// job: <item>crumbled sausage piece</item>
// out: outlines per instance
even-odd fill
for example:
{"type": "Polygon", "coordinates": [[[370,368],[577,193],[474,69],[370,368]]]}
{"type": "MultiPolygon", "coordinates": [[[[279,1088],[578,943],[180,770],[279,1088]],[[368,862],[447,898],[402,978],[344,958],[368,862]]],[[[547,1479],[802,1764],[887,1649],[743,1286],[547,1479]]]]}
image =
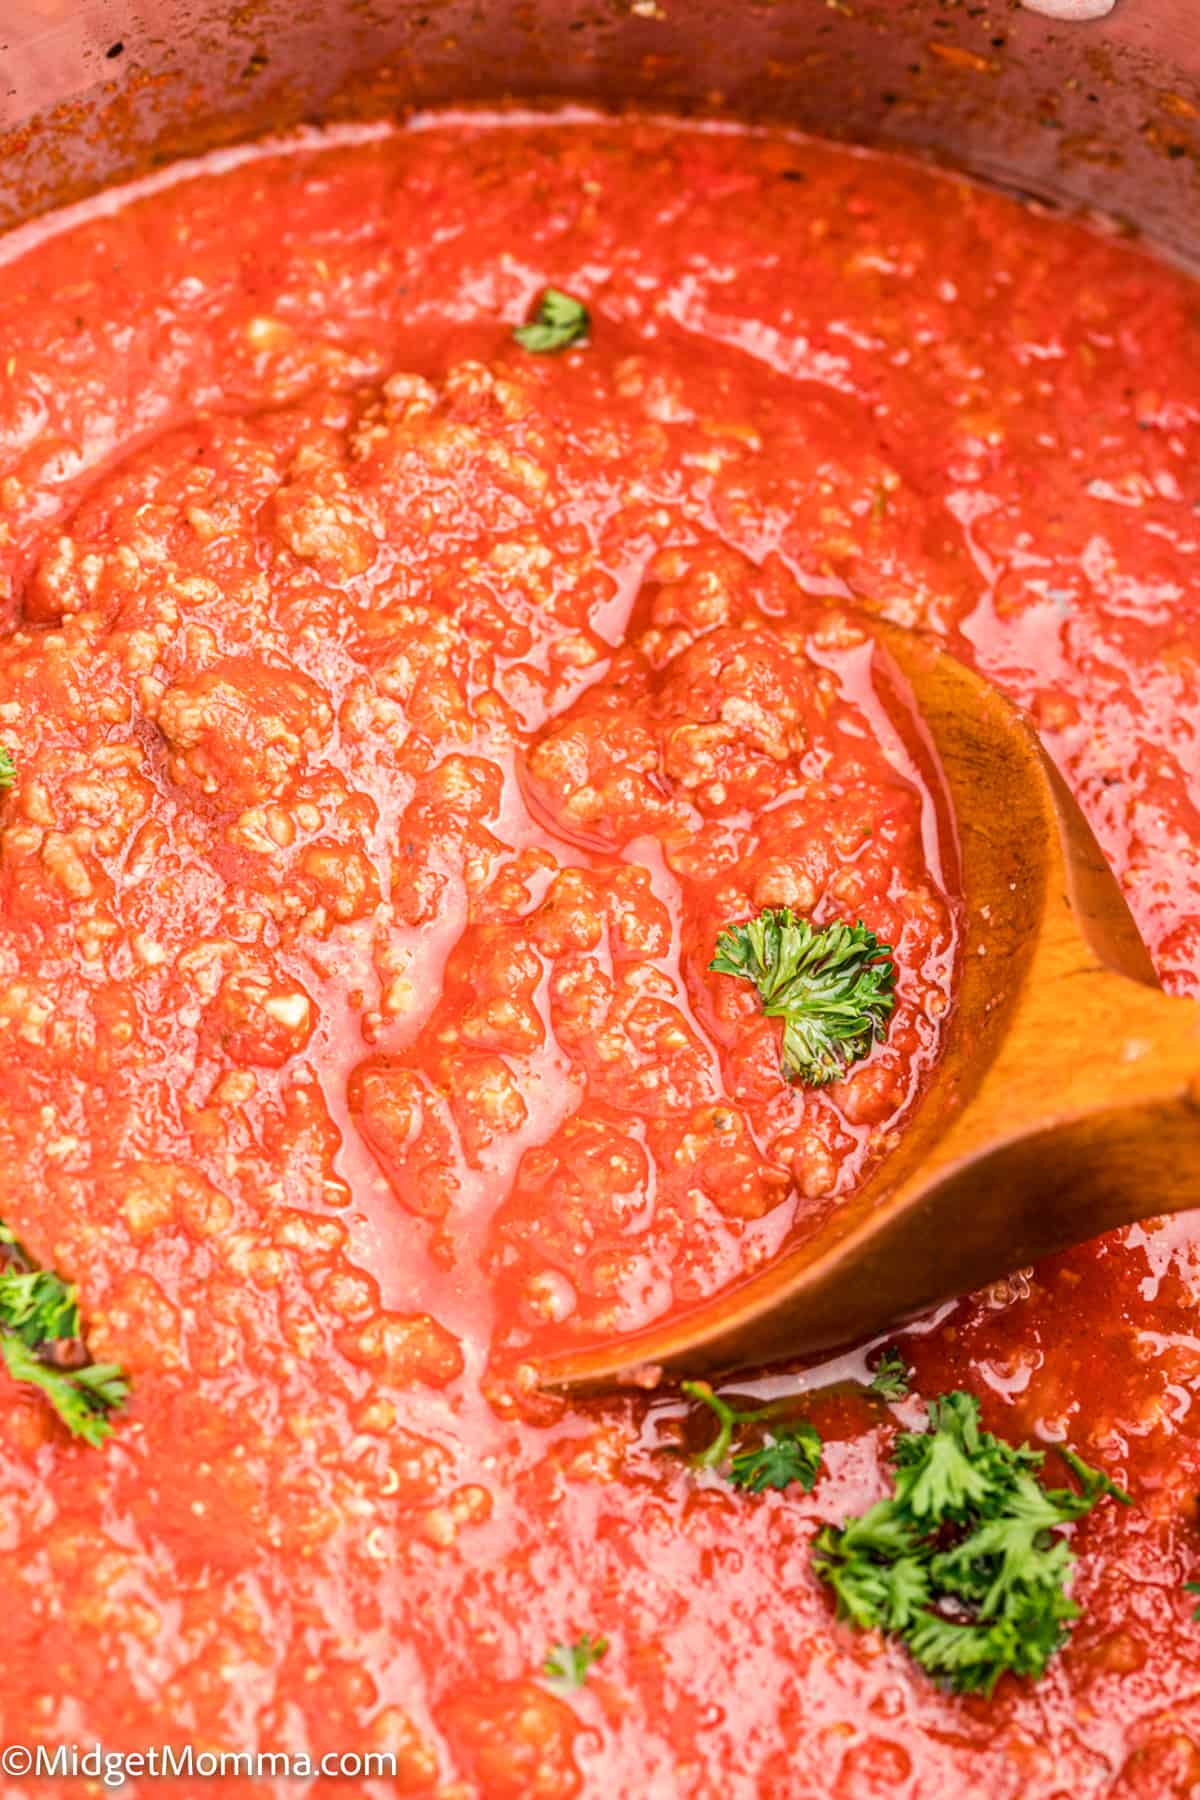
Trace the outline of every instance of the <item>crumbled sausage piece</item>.
{"type": "Polygon", "coordinates": [[[529,1680],[478,1684],[476,1690],[451,1699],[443,1706],[443,1723],[459,1745],[482,1791],[493,1800],[570,1800],[581,1790],[581,1775],[572,1751],[579,1724],[568,1703],[529,1680]]]}
{"type": "Polygon", "coordinates": [[[174,781],[195,783],[201,792],[226,808],[242,807],[284,797],[290,779],[309,754],[322,746],[333,722],[330,705],[317,685],[298,670],[286,671],[239,658],[220,661],[193,679],[181,678],[167,688],[158,705],[156,720],[168,747],[168,767],[174,781]]]}

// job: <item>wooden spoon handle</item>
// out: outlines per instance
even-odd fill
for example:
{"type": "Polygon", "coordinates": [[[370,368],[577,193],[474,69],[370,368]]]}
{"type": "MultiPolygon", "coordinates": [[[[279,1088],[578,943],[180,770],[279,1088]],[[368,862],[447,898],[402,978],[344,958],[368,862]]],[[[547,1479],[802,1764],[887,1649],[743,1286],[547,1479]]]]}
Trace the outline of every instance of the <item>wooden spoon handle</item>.
{"type": "Polygon", "coordinates": [[[937,1207],[974,1209],[968,1190],[997,1187],[1004,1191],[1013,1266],[1136,1219],[1200,1206],[1200,1007],[1108,971],[1075,969],[1060,963],[1053,975],[1035,969],[1018,1011],[1018,1025],[964,1115],[939,1144],[919,1176],[923,1189],[960,1188],[957,1201],[943,1192],[937,1207]],[[1035,1053],[1040,1041],[1051,1051],[1044,1062],[1035,1053]]]}
{"type": "MultiPolygon", "coordinates": [[[[970,1157],[982,1156],[1020,1139],[1064,1133],[1091,1118],[1111,1120],[1117,1115],[1165,1108],[1200,1131],[1200,1006],[1087,963],[1069,947],[1045,946],[1034,960],[1005,1044],[974,1094],[969,1108],[945,1135],[923,1169],[926,1180],[970,1157]]],[[[1163,1168],[1161,1157],[1151,1156],[1162,1180],[1186,1181],[1193,1199],[1178,1204],[1200,1204],[1200,1158],[1192,1169],[1163,1168]]]]}
{"type": "MultiPolygon", "coordinates": [[[[1200,1006],[1164,994],[1118,883],[1081,811],[1027,720],[936,645],[884,627],[878,632],[892,659],[919,691],[921,715],[930,726],[958,825],[964,888],[964,952],[957,1033],[968,1041],[951,1049],[950,1063],[963,1067],[964,1083],[941,1106],[950,1124],[905,1185],[910,1193],[972,1157],[989,1158],[1024,1138],[1046,1141],[1073,1128],[1083,1155],[1083,1121],[1104,1119],[1115,1132],[1117,1112],[1165,1107],[1185,1136],[1193,1113],[1200,1122],[1200,1006]],[[983,1041],[992,1033],[995,1048],[991,1057],[983,1041]]],[[[1200,1204],[1200,1170],[1168,1168],[1149,1142],[1145,1145],[1157,1175],[1183,1195],[1170,1205],[1200,1204]]],[[[1136,1182],[1125,1204],[1145,1211],[1136,1182]]],[[[1121,1127],[1124,1140],[1136,1131],[1132,1116],[1121,1127]]]]}
{"type": "Polygon", "coordinates": [[[806,1264],[791,1288],[788,1307],[761,1314],[682,1358],[689,1368],[719,1368],[836,1344],[877,1331],[882,1321],[908,1318],[951,1296],[976,1289],[1117,1226],[1200,1204],[1200,1107],[1193,1087],[1154,1099],[1094,1108],[1069,1120],[1013,1135],[929,1178],[927,1169],[904,1202],[882,1209],[861,1233],[853,1256],[831,1252],[806,1264]]]}

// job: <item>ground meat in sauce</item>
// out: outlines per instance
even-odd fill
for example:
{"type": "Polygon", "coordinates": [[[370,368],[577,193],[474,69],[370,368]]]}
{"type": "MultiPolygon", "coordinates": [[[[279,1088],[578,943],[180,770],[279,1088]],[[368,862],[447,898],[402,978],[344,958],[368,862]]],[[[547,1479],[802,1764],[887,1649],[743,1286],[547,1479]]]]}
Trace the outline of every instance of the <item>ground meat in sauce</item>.
{"type": "Polygon", "coordinates": [[[441,127],[361,144],[239,159],[17,248],[0,299],[0,563],[12,628],[0,644],[0,736],[19,766],[0,818],[3,1215],[35,1252],[80,1281],[93,1349],[131,1367],[136,1403],[102,1454],[72,1446],[32,1400],[0,1409],[5,1737],[397,1751],[397,1792],[441,1796],[797,1796],[1190,1796],[1200,1779],[1195,1632],[1180,1584],[1200,1567],[1191,1404],[1200,1267],[1186,1221],[1111,1238],[944,1310],[904,1340],[921,1393],[966,1384],[1002,1433],[1070,1439],[1136,1495],[1077,1529],[1084,1621],[1044,1682],[973,1702],[943,1698],[893,1650],[837,1626],[807,1567],[810,1534],[878,1493],[888,1436],[867,1404],[840,1389],[815,1402],[828,1472],[812,1495],[741,1499],[672,1460],[679,1406],[627,1400],[575,1412],[530,1391],[511,1361],[544,1340],[634,1325],[715,1288],[823,1214],[888,1146],[936,1053],[954,963],[952,907],[928,858],[920,783],[885,752],[864,680],[858,608],[937,630],[1032,710],[1102,836],[1169,985],[1200,994],[1196,290],[1133,252],[940,176],[810,143],[633,123],[441,127]],[[707,974],[714,934],[732,917],[778,904],[867,921],[898,947],[898,1004],[885,1047],[827,1092],[781,1089],[775,1033],[744,986],[707,974]],[[593,342],[558,358],[523,355],[508,334],[547,281],[589,301],[593,342]],[[587,1629],[612,1645],[585,1688],[563,1697],[538,1678],[548,1646],[587,1629]]]}

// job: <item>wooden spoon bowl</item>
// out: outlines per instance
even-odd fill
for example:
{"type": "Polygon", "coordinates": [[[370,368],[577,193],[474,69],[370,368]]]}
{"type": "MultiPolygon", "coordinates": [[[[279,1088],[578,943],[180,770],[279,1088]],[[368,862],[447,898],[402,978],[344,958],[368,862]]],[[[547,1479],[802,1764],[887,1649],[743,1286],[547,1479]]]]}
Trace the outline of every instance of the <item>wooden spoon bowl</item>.
{"type": "Polygon", "coordinates": [[[816,1233],[737,1286],[684,1314],[607,1344],[542,1359],[542,1385],[585,1392],[619,1383],[652,1384],[662,1371],[706,1375],[845,1345],[1115,1226],[1200,1205],[1200,1006],[1163,993],[1125,900],[1092,832],[1023,714],[934,642],[872,619],[873,680],[890,717],[938,797],[945,868],[962,898],[959,980],[943,1054],[898,1147],[816,1233]]]}

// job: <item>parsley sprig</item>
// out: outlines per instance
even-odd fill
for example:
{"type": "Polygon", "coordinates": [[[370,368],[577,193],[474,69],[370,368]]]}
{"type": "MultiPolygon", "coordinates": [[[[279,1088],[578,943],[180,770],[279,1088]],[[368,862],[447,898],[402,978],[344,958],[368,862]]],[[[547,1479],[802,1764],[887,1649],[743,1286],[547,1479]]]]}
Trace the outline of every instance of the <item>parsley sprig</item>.
{"type": "Polygon", "coordinates": [[[869,1391],[887,1401],[896,1401],[907,1397],[910,1390],[910,1371],[907,1363],[894,1346],[886,1346],[880,1356],[869,1384],[869,1391]]]}
{"type": "Polygon", "coordinates": [[[547,1654],[542,1665],[542,1673],[551,1680],[569,1688],[577,1688],[583,1685],[593,1664],[603,1658],[610,1647],[605,1637],[584,1632],[575,1642],[555,1645],[547,1654]]]}
{"type": "Polygon", "coordinates": [[[730,1484],[755,1495],[770,1489],[782,1490],[796,1481],[806,1493],[814,1486],[820,1469],[823,1445],[818,1430],[806,1421],[794,1421],[772,1429],[761,1444],[739,1450],[731,1455],[735,1430],[741,1425],[757,1423],[770,1416],[770,1409],[736,1410],[703,1382],[683,1382],[680,1390],[689,1398],[701,1402],[713,1412],[718,1422],[718,1431],[709,1444],[690,1459],[693,1466],[721,1470],[728,1459],[726,1478],[730,1484]]]}
{"type": "Polygon", "coordinates": [[[1075,1560],[1060,1528],[1085,1515],[1105,1493],[1128,1505],[1129,1496],[1069,1449],[1059,1450],[1079,1487],[1047,1488],[1036,1479],[1045,1455],[1026,1444],[1017,1448],[980,1429],[977,1400],[957,1391],[930,1404],[928,1432],[899,1434],[893,1451],[896,1468],[893,1494],[839,1528],[826,1527],[815,1541],[814,1568],[835,1593],[839,1615],[863,1629],[878,1629],[900,1638],[921,1667],[956,1691],[990,1694],[1003,1671],[1038,1677],[1065,1639],[1069,1622],[1080,1613],[1066,1591],[1075,1560]]]}
{"type": "Polygon", "coordinates": [[[9,1228],[0,1222],[0,1352],[12,1380],[39,1388],[67,1428],[90,1444],[98,1447],[113,1430],[108,1414],[125,1403],[130,1387],[119,1365],[92,1363],[83,1342],[76,1287],[63,1282],[55,1272],[37,1267],[9,1228]]]}
{"type": "Polygon", "coordinates": [[[852,926],[838,922],[818,930],[786,908],[765,908],[753,919],[719,933],[709,969],[749,981],[757,990],[766,1016],[783,1018],[782,1071],[785,1078],[818,1087],[834,1081],[884,1037],[894,1002],[894,968],[890,948],[860,921],[852,926]]]}
{"type": "Polygon", "coordinates": [[[512,336],[522,348],[534,354],[554,353],[567,348],[586,336],[590,328],[590,316],[581,302],[560,290],[549,286],[542,294],[533,318],[527,323],[514,329],[512,336]]]}

